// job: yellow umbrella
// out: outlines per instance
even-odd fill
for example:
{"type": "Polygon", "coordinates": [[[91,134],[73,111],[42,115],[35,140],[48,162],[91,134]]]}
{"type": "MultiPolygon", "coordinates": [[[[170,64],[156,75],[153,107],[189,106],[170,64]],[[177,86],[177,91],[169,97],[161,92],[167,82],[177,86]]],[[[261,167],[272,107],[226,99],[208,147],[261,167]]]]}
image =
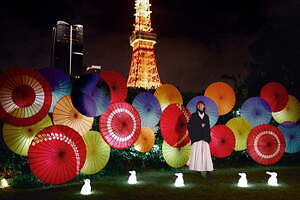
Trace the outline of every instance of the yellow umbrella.
{"type": "Polygon", "coordinates": [[[95,131],[88,131],[83,137],[87,149],[86,160],[84,165],[80,172],[83,174],[94,174],[98,172],[104,168],[108,162],[109,161],[110,153],[110,146],[104,141],[99,132],[95,131]]]}
{"type": "Polygon", "coordinates": [[[3,138],[5,142],[9,149],[17,154],[24,156],[27,156],[29,147],[31,143],[31,142],[37,133],[41,130],[47,127],[52,125],[52,123],[51,119],[47,114],[47,116],[37,123],[30,126],[26,126],[22,127],[18,126],[14,126],[9,124],[4,124],[3,129],[3,138]]]}
{"type": "Polygon", "coordinates": [[[236,117],[229,120],[226,124],[226,126],[230,128],[233,132],[235,136],[236,141],[235,148],[233,148],[237,151],[241,151],[246,149],[247,147],[247,139],[250,132],[252,128],[252,125],[245,119],[240,117],[236,117]]]}
{"type": "Polygon", "coordinates": [[[173,147],[168,144],[166,143],[168,142],[163,141],[162,148],[163,157],[168,165],[174,168],[178,168],[184,166],[187,162],[189,159],[190,154],[191,150],[191,144],[188,144],[180,148],[173,147]]]}
{"type": "Polygon", "coordinates": [[[63,125],[68,126],[72,128],[82,135],[83,135],[89,131],[92,127],[93,123],[93,117],[88,117],[81,114],[73,105],[70,96],[64,96],[57,102],[54,108],[53,113],[53,120],[55,125],[63,125]]]}
{"type": "Polygon", "coordinates": [[[181,94],[178,89],[174,86],[170,84],[164,84],[157,88],[154,94],[154,95],[158,100],[161,106],[162,112],[168,105],[173,104],[183,104],[183,100],[181,94]]]}
{"type": "Polygon", "coordinates": [[[206,90],[204,95],[212,99],[217,105],[219,113],[219,115],[224,115],[230,112],[234,106],[236,101],[235,93],[231,86],[226,83],[222,82],[217,82],[210,84],[206,90]]]}
{"type": "Polygon", "coordinates": [[[155,142],[155,135],[152,129],[147,127],[142,127],[141,130],[141,132],[137,140],[134,144],[135,149],[140,152],[148,152],[153,146],[155,142]]]}
{"type": "Polygon", "coordinates": [[[299,101],[294,97],[295,96],[289,95],[288,103],[287,103],[286,107],[282,110],[278,112],[272,112],[272,115],[275,121],[279,123],[282,123],[288,121],[293,122],[297,122],[300,118],[300,105],[299,101]]]}

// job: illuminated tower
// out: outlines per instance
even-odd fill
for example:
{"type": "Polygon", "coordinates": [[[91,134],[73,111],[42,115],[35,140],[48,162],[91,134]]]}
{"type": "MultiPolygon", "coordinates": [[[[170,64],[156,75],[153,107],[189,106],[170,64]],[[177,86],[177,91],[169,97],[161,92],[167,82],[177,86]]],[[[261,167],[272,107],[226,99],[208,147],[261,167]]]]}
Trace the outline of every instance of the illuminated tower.
{"type": "Polygon", "coordinates": [[[157,35],[153,31],[151,24],[151,19],[150,15],[151,13],[149,0],[135,0],[135,10],[136,8],[135,19],[134,30],[130,38],[130,44],[133,49],[131,64],[129,75],[126,86],[136,88],[155,89],[161,85],[161,83],[156,64],[155,52],[154,51],[154,46],[156,42],[157,35]]]}

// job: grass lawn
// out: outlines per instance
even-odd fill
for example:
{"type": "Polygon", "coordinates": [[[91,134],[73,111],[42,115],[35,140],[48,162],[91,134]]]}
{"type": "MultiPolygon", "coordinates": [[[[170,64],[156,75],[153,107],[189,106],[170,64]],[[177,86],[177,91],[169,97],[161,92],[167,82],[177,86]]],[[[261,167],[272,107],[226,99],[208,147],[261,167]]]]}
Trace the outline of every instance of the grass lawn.
{"type": "Polygon", "coordinates": [[[113,200],[151,200],[149,199],[158,200],[242,200],[300,200],[300,166],[286,167],[283,166],[277,167],[225,168],[214,171],[211,178],[205,179],[198,174],[185,169],[180,170],[184,175],[186,186],[182,188],[175,188],[173,184],[176,178],[173,171],[159,170],[137,171],[138,185],[127,185],[128,174],[117,176],[103,176],[101,180],[92,183],[93,194],[87,196],[83,196],[79,193],[83,182],[78,183],[66,184],[58,186],[50,186],[41,188],[27,189],[16,189],[12,188],[4,189],[0,189],[0,200],[16,199],[17,200],[29,200],[33,199],[48,200],[69,200],[78,199],[113,200]],[[278,172],[279,187],[274,187],[266,185],[266,181],[269,176],[264,173],[269,170],[278,172]],[[239,178],[238,172],[247,172],[249,188],[238,188],[236,184],[239,178]]]}

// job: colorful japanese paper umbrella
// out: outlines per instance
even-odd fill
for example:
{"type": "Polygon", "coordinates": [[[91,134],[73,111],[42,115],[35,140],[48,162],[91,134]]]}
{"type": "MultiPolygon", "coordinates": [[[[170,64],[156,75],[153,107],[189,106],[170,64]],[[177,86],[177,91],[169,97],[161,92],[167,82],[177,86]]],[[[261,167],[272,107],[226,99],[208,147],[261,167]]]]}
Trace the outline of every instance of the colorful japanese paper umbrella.
{"type": "Polygon", "coordinates": [[[211,84],[210,84],[206,90],[204,96],[206,96],[210,98],[216,103],[218,107],[219,115],[224,115],[230,112],[234,106],[236,101],[235,93],[231,86],[226,83],[222,82],[216,82],[211,84]]]}
{"type": "Polygon", "coordinates": [[[108,85],[110,89],[111,99],[110,103],[126,101],[124,100],[126,99],[128,90],[127,91],[126,79],[118,72],[111,70],[105,70],[100,72],[100,77],[104,79],[104,80],[108,85]]]}
{"type": "Polygon", "coordinates": [[[294,122],[286,122],[279,125],[278,128],[284,136],[286,145],[285,152],[290,153],[295,153],[300,151],[300,125],[294,122]]]}
{"type": "Polygon", "coordinates": [[[202,101],[205,103],[205,112],[209,117],[210,123],[210,127],[214,126],[217,123],[219,115],[218,113],[218,109],[217,105],[213,100],[208,97],[204,96],[197,96],[193,98],[188,102],[186,108],[192,113],[196,112],[196,106],[197,102],[202,101]]]}
{"type": "Polygon", "coordinates": [[[95,174],[104,168],[108,162],[110,157],[110,146],[104,141],[99,132],[95,131],[90,131],[84,135],[83,138],[85,142],[87,150],[86,159],[85,163],[81,171],[82,174],[95,174]]]}
{"type": "Polygon", "coordinates": [[[170,145],[174,147],[182,147],[186,145],[186,144],[190,142],[190,139],[187,127],[188,120],[189,122],[190,115],[189,111],[183,106],[179,104],[172,104],[165,108],[165,109],[162,113],[160,123],[160,127],[162,136],[166,142],[170,145]]]}
{"type": "Polygon", "coordinates": [[[245,119],[249,122],[250,122],[253,127],[254,127],[261,124],[268,124],[270,121],[272,117],[271,108],[269,104],[263,99],[258,97],[252,97],[248,99],[242,104],[240,111],[241,117],[245,119]]]}
{"type": "Polygon", "coordinates": [[[282,84],[275,82],[270,82],[263,86],[263,87],[260,92],[260,97],[264,99],[267,103],[268,102],[271,107],[272,112],[277,112],[282,110],[287,105],[288,101],[288,93],[286,89],[282,84]]]}
{"type": "Polygon", "coordinates": [[[74,107],[82,114],[89,117],[95,117],[101,115],[106,110],[109,105],[110,101],[110,94],[109,87],[106,83],[99,75],[95,74],[85,74],[75,81],[73,87],[71,96],[74,107]]]}
{"type": "Polygon", "coordinates": [[[255,161],[260,164],[265,165],[270,165],[274,164],[280,160],[284,154],[285,150],[285,141],[283,136],[279,129],[271,125],[267,124],[262,124],[252,129],[248,137],[247,144],[247,148],[249,156],[255,161]]]}
{"type": "Polygon", "coordinates": [[[44,118],[47,114],[51,105],[52,98],[51,93],[51,88],[47,81],[37,72],[30,69],[25,68],[21,67],[13,67],[8,69],[0,74],[0,79],[2,82],[0,86],[0,119],[7,123],[17,126],[28,126],[34,124],[44,118]]]}
{"type": "Polygon", "coordinates": [[[226,126],[230,128],[234,134],[236,143],[235,144],[235,148],[233,148],[237,151],[241,151],[246,149],[247,147],[247,138],[252,128],[251,124],[245,119],[240,117],[236,117],[231,119],[226,123],[226,126]]]}
{"type": "Polygon", "coordinates": [[[88,117],[83,115],[79,112],[77,110],[73,105],[70,96],[63,96],[57,103],[54,108],[53,115],[53,121],[55,125],[63,125],[68,126],[76,131],[81,135],[83,135],[89,131],[92,127],[94,119],[93,117],[88,117]]]}
{"type": "Polygon", "coordinates": [[[179,168],[185,165],[189,159],[189,158],[191,151],[191,144],[187,144],[184,146],[180,148],[173,147],[169,145],[166,141],[163,141],[162,148],[162,153],[165,160],[168,165],[174,168],[179,168]]]}
{"type": "Polygon", "coordinates": [[[161,106],[161,110],[163,111],[168,105],[173,104],[183,104],[183,100],[181,95],[178,89],[174,86],[170,84],[164,84],[157,88],[154,94],[154,95],[158,100],[161,106]]]}
{"type": "Polygon", "coordinates": [[[145,92],[138,94],[134,99],[132,103],[132,105],[135,107],[139,114],[141,118],[141,122],[143,127],[148,127],[155,131],[158,129],[157,125],[159,122],[161,114],[161,108],[159,102],[155,96],[149,92],[145,92]]]}
{"type": "Polygon", "coordinates": [[[122,149],[130,147],[138,138],[141,130],[141,122],[140,117],[138,113],[134,107],[127,103],[123,102],[117,102],[119,103],[114,103],[110,105],[106,111],[101,115],[99,122],[99,126],[102,136],[106,142],[113,148],[122,149]]]}
{"type": "Polygon", "coordinates": [[[69,95],[71,95],[72,85],[69,75],[68,75],[62,71],[54,67],[47,67],[49,68],[44,68],[40,70],[39,71],[44,78],[48,81],[51,86],[52,90],[52,102],[49,111],[50,112],[52,113],[55,105],[58,100],[63,97],[69,95]]]}
{"type": "Polygon", "coordinates": [[[148,127],[142,127],[141,130],[141,132],[137,140],[134,144],[135,149],[140,152],[146,152],[150,151],[150,150],[153,146],[155,142],[155,135],[152,129],[148,127]]]}
{"type": "Polygon", "coordinates": [[[30,168],[33,174],[42,181],[48,184],[62,184],[72,179],[77,175],[78,175],[85,162],[86,158],[86,147],[83,138],[76,131],[69,127],[61,125],[55,125],[46,128],[42,130],[36,135],[31,144],[29,150],[28,155],[30,168]]]}
{"type": "Polygon", "coordinates": [[[33,139],[38,132],[43,129],[47,127],[52,125],[52,123],[51,119],[47,114],[46,117],[40,121],[33,125],[23,127],[10,125],[11,124],[4,124],[3,129],[3,137],[4,141],[10,150],[18,154],[23,156],[27,156],[29,147],[33,139]]]}
{"type": "Polygon", "coordinates": [[[233,133],[231,130],[231,129],[224,125],[217,125],[211,128],[211,142],[209,143],[212,155],[218,158],[224,158],[230,156],[233,151],[234,151],[235,143],[235,138],[233,133]]]}
{"type": "Polygon", "coordinates": [[[278,112],[273,112],[272,115],[275,121],[279,123],[282,123],[287,121],[296,122],[300,119],[300,105],[299,101],[294,97],[295,96],[289,95],[289,99],[287,104],[285,108],[282,110],[278,112]]]}

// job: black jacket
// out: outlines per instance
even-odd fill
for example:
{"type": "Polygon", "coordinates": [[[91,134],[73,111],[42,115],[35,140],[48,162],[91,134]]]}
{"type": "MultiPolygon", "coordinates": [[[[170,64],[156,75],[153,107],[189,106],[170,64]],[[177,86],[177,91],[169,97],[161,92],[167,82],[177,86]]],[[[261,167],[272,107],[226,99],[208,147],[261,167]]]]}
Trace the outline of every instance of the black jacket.
{"type": "Polygon", "coordinates": [[[196,112],[192,114],[189,121],[187,126],[192,145],[195,142],[202,140],[203,140],[209,143],[211,141],[210,130],[210,125],[209,118],[207,114],[205,114],[203,119],[200,118],[197,111],[196,112]],[[201,124],[203,123],[206,125],[202,128],[201,124]]]}

